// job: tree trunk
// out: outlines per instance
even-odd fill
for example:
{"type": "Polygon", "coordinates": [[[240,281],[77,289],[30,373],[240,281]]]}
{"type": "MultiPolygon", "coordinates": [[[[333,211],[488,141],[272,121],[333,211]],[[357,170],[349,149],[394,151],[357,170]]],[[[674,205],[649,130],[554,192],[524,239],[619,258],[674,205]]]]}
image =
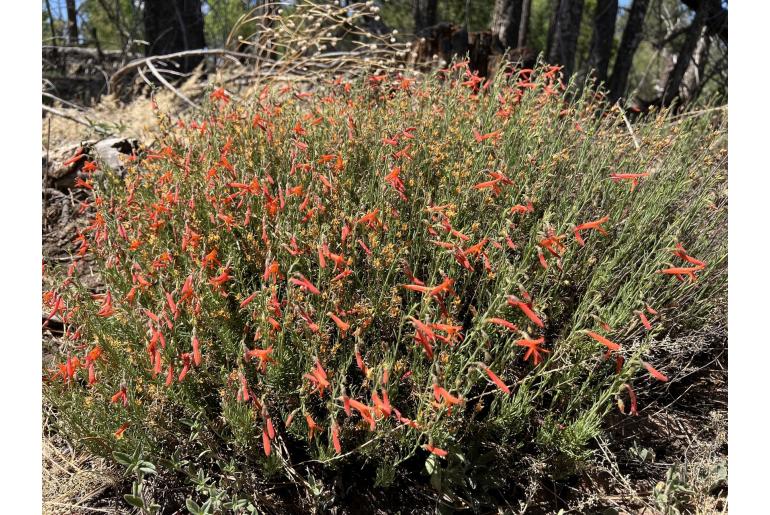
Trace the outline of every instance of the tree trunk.
{"type": "MultiPolygon", "coordinates": [[[[144,15],[145,36],[150,44],[146,49],[147,55],[160,55],[187,50],[198,49],[205,47],[203,17],[201,9],[201,0],[145,0],[144,15]]],[[[179,60],[181,67],[180,71],[189,72],[201,61],[202,56],[188,56],[179,60]]]]}
{"type": "Polygon", "coordinates": [[[549,58],[552,63],[564,65],[562,72],[565,78],[569,78],[573,72],[575,61],[577,42],[580,30],[580,26],[584,4],[584,0],[563,0],[560,4],[556,20],[556,24],[553,31],[554,39],[549,58]]]}
{"type": "Polygon", "coordinates": [[[660,53],[660,60],[662,64],[661,71],[656,84],[655,90],[657,97],[650,101],[646,102],[651,105],[655,104],[659,104],[669,78],[675,66],[675,57],[672,53],[671,49],[667,46],[663,46],[660,53]]]}
{"type": "Polygon", "coordinates": [[[569,1],[567,0],[549,0],[549,7],[551,11],[551,16],[548,28],[546,43],[545,56],[550,56],[552,51],[554,41],[555,31],[557,27],[558,13],[559,15],[560,8],[562,1],[569,1]]]}
{"type": "Polygon", "coordinates": [[[618,8],[618,0],[598,0],[596,5],[594,17],[594,26],[591,49],[591,53],[589,59],[589,68],[593,70],[594,76],[598,82],[606,82],[607,78],[609,63],[614,37],[616,20],[618,8]]]}
{"type": "Polygon", "coordinates": [[[529,28],[529,21],[531,9],[531,0],[523,0],[520,19],[520,23],[518,32],[518,36],[517,47],[521,48],[526,46],[526,44],[529,28]]]}
{"type": "MultiPolygon", "coordinates": [[[[726,45],[728,42],[728,15],[727,10],[721,4],[721,2],[714,2],[712,5],[710,14],[706,23],[707,23],[708,31],[710,35],[717,35],[726,45]]],[[[682,0],[682,3],[694,10],[697,9],[700,0],[682,0]]]]}
{"type": "Polygon", "coordinates": [[[68,21],[68,43],[73,46],[78,44],[79,37],[78,33],[77,16],[77,11],[76,4],[75,0],[66,0],[66,6],[68,21]]]}
{"type": "Polygon", "coordinates": [[[415,33],[427,27],[435,25],[437,21],[437,0],[413,0],[413,13],[415,28],[415,33]]]}
{"type": "Polygon", "coordinates": [[[90,27],[92,39],[97,51],[97,56],[99,64],[100,63],[104,62],[104,54],[102,49],[101,44],[98,38],[97,30],[95,26],[90,27]]]}
{"type": "Polygon", "coordinates": [[[50,4],[50,0],[45,0],[50,28],[52,41],[53,46],[58,44],[56,40],[57,37],[55,27],[52,11],[50,4]]]}
{"type": "Polygon", "coordinates": [[[661,101],[664,106],[670,105],[679,97],[681,85],[685,75],[692,62],[693,56],[699,42],[703,36],[704,28],[712,10],[713,0],[701,0],[699,4],[687,33],[685,41],[677,56],[675,65],[671,73],[668,77],[661,101]]]}
{"type": "Polygon", "coordinates": [[[687,102],[694,102],[700,94],[707,79],[706,74],[706,64],[707,64],[712,42],[707,28],[697,45],[693,58],[693,63],[685,74],[683,81],[686,99],[687,102]]]}
{"type": "Polygon", "coordinates": [[[517,45],[519,37],[519,29],[522,11],[522,0],[496,0],[493,13],[491,30],[500,43],[505,48],[512,48],[517,45]]]}
{"type": "Polygon", "coordinates": [[[644,21],[649,3],[649,0],[634,0],[630,12],[617,54],[614,65],[612,76],[610,80],[610,99],[614,102],[621,98],[626,92],[628,77],[632,66],[634,55],[642,38],[642,32],[644,21]]]}

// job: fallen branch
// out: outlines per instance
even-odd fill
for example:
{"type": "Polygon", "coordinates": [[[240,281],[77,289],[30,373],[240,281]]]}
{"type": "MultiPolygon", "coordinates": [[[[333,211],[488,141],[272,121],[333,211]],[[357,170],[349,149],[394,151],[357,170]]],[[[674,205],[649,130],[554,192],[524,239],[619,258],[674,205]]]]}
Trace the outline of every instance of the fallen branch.
{"type": "Polygon", "coordinates": [[[43,110],[52,114],[72,121],[77,123],[89,127],[93,126],[89,123],[69,115],[63,112],[45,105],[41,105],[43,110]]]}
{"type": "MultiPolygon", "coordinates": [[[[50,53],[78,55],[95,58],[99,57],[97,49],[81,47],[61,46],[44,45],[42,48],[44,54],[48,52],[50,53]]],[[[103,50],[102,55],[109,57],[121,57],[123,53],[121,50],[103,50]]],[[[136,54],[129,56],[136,58],[136,54]]]]}
{"type": "Polygon", "coordinates": [[[111,77],[109,82],[111,89],[115,89],[118,79],[130,71],[136,68],[144,65],[153,60],[160,60],[173,59],[187,56],[198,55],[225,55],[233,57],[238,57],[252,59],[256,59],[257,56],[245,53],[231,51],[223,49],[199,49],[197,50],[188,50],[164,55],[160,55],[137,59],[130,62],[115,72],[111,77]]]}
{"type": "Polygon", "coordinates": [[[146,64],[149,69],[152,73],[163,85],[174,93],[178,97],[195,109],[200,109],[200,106],[191,100],[180,92],[164,78],[162,76],[152,63],[152,59],[147,59],[146,64]]]}
{"type": "Polygon", "coordinates": [[[60,98],[44,91],[43,90],[42,95],[52,99],[52,100],[60,102],[62,104],[77,110],[80,111],[86,111],[86,109],[73,103],[60,98]]]}

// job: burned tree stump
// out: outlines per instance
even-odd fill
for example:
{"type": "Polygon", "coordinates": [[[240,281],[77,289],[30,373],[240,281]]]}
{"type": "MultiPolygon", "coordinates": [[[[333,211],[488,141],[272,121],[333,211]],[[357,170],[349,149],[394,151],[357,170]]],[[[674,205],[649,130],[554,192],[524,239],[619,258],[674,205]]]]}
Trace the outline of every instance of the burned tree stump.
{"type": "Polygon", "coordinates": [[[469,68],[481,76],[487,77],[493,75],[504,58],[521,67],[530,68],[535,65],[537,57],[532,49],[525,47],[505,50],[491,31],[469,32],[463,27],[447,23],[441,23],[421,30],[416,34],[417,40],[410,58],[409,64],[416,67],[430,68],[436,65],[435,58],[448,63],[453,59],[461,60],[467,58],[469,62],[469,68]]]}

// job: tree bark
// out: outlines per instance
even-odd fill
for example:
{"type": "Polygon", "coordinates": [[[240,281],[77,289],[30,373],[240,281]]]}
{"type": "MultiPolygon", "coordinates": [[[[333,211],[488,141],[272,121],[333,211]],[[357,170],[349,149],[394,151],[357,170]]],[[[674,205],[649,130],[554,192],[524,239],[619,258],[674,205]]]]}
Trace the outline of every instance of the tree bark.
{"type": "Polygon", "coordinates": [[[672,104],[679,96],[680,92],[680,88],[686,72],[691,65],[694,53],[701,39],[713,6],[716,0],[701,0],[696,10],[695,15],[688,30],[684,43],[677,56],[675,65],[671,73],[668,77],[661,101],[663,105],[667,106],[672,104]]]}
{"type": "Polygon", "coordinates": [[[528,35],[529,27],[529,21],[531,9],[531,0],[523,0],[522,5],[518,35],[517,48],[525,47],[528,35]]]}
{"type": "MultiPolygon", "coordinates": [[[[198,49],[205,47],[204,32],[204,23],[201,8],[201,0],[145,0],[144,15],[145,36],[150,44],[146,49],[147,55],[160,55],[187,50],[198,49]]],[[[189,73],[201,60],[203,56],[187,56],[180,61],[181,71],[189,73]]]]}
{"type": "Polygon", "coordinates": [[[95,26],[91,26],[90,28],[93,41],[97,51],[97,56],[99,64],[100,63],[104,62],[104,54],[100,42],[98,38],[97,30],[95,26]]]}
{"type": "Polygon", "coordinates": [[[522,11],[522,0],[496,0],[494,6],[491,30],[500,43],[505,48],[512,48],[517,45],[519,37],[519,29],[522,11]]]}
{"type": "Polygon", "coordinates": [[[552,51],[557,24],[561,3],[569,0],[549,0],[549,6],[551,10],[551,15],[546,41],[545,56],[550,56],[552,51]]]}
{"type": "Polygon", "coordinates": [[[413,0],[413,14],[415,29],[415,33],[425,28],[435,25],[437,21],[437,0],[413,0]]]}
{"type": "Polygon", "coordinates": [[[614,65],[612,76],[610,80],[610,99],[614,102],[621,98],[626,92],[628,77],[632,66],[634,55],[642,38],[642,32],[644,21],[649,3],[649,0],[634,0],[630,12],[617,54],[614,65]]]}
{"type": "Polygon", "coordinates": [[[68,21],[68,43],[71,45],[77,45],[79,38],[77,20],[77,11],[76,4],[75,0],[66,0],[66,6],[68,21]]]}
{"type": "MultiPolygon", "coordinates": [[[[723,8],[721,4],[715,3],[712,7],[712,9],[707,20],[708,34],[718,36],[726,45],[728,42],[728,14],[727,9],[723,8]]],[[[694,10],[696,10],[700,0],[682,0],[682,3],[694,10]]]]}
{"type": "Polygon", "coordinates": [[[684,76],[681,89],[683,99],[687,102],[692,102],[696,100],[702,90],[705,79],[705,70],[711,46],[711,37],[708,30],[704,30],[703,34],[699,40],[695,50],[691,64],[684,76]]]}
{"type": "Polygon", "coordinates": [[[594,76],[598,82],[606,82],[610,58],[614,37],[618,6],[618,0],[598,0],[596,6],[594,16],[594,26],[591,49],[591,53],[589,59],[589,68],[593,70],[594,76]]]}
{"type": "Polygon", "coordinates": [[[54,45],[58,44],[56,40],[57,38],[52,10],[50,4],[50,0],[45,0],[51,33],[51,37],[54,45]]]}
{"type": "Polygon", "coordinates": [[[577,42],[580,30],[580,26],[584,4],[584,0],[563,0],[560,4],[556,20],[556,25],[553,31],[554,39],[549,58],[552,63],[561,64],[563,67],[562,72],[565,78],[569,78],[574,69],[577,42]]]}

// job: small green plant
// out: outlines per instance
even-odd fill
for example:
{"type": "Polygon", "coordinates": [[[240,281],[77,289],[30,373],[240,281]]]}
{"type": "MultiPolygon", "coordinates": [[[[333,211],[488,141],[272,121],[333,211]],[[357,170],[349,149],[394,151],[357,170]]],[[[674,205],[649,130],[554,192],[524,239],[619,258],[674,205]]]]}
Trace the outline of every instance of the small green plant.
{"type": "Polygon", "coordinates": [[[633,458],[644,464],[645,463],[654,463],[656,458],[655,453],[653,449],[640,446],[638,441],[634,440],[631,446],[628,450],[628,454],[633,458]]]}
{"type": "Polygon", "coordinates": [[[134,476],[131,494],[124,494],[124,499],[128,504],[136,508],[140,509],[141,513],[151,515],[156,513],[160,510],[161,506],[153,502],[148,497],[144,489],[144,481],[146,476],[157,474],[156,467],[150,462],[142,459],[142,455],[141,448],[136,448],[132,455],[117,451],[112,454],[116,462],[126,467],[126,474],[134,476]]]}
{"type": "Polygon", "coordinates": [[[672,467],[667,470],[665,480],[658,483],[653,490],[653,495],[659,509],[666,515],[679,515],[693,493],[686,481],[685,476],[678,467],[672,467]]]}

